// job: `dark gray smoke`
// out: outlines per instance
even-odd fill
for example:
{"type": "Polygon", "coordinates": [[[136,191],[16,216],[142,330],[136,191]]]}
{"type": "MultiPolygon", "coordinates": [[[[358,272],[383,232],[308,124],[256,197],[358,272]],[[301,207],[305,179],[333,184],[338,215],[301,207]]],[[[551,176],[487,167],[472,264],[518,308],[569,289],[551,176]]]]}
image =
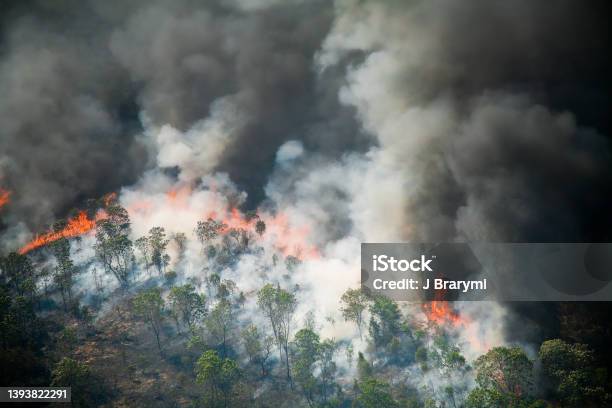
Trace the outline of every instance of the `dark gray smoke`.
{"type": "Polygon", "coordinates": [[[26,222],[29,226],[38,228],[88,198],[96,197],[137,179],[147,160],[145,149],[135,138],[140,126],[137,120],[138,109],[133,100],[134,87],[112,58],[106,44],[104,28],[93,15],[68,10],[39,7],[34,4],[31,10],[21,2],[16,10],[5,10],[2,20],[2,35],[0,67],[0,170],[2,186],[13,191],[11,205],[5,209],[10,222],[26,222]]]}
{"type": "Polygon", "coordinates": [[[212,103],[220,97],[231,96],[236,109],[244,119],[225,148],[216,170],[228,172],[239,187],[247,191],[252,205],[261,200],[267,175],[272,169],[277,148],[288,139],[307,139],[312,147],[325,149],[334,154],[355,145],[360,133],[349,108],[339,106],[336,96],[339,85],[331,74],[317,80],[312,61],[330,26],[333,16],[331,5],[325,3],[283,4],[250,8],[235,2],[130,2],[66,2],[53,2],[7,3],[3,5],[0,86],[3,96],[0,106],[0,162],[4,186],[13,190],[12,201],[5,217],[12,224],[23,220],[32,228],[40,228],[87,198],[96,197],[136,181],[151,159],[144,142],[137,136],[142,131],[138,115],[142,112],[156,125],[168,124],[182,131],[209,115],[212,103]]]}
{"type": "MultiPolygon", "coordinates": [[[[362,189],[368,196],[368,211],[389,214],[388,230],[393,230],[398,219],[394,210],[401,203],[408,227],[397,240],[432,241],[460,240],[506,242],[594,241],[611,239],[612,222],[608,212],[612,196],[612,174],[610,141],[611,67],[609,56],[609,6],[604,2],[555,1],[551,3],[488,1],[459,2],[437,0],[410,2],[338,1],[336,20],[317,62],[325,69],[354,52],[367,55],[363,62],[355,62],[348,74],[348,84],[341,94],[342,101],[357,109],[357,118],[380,145],[373,157],[374,167],[385,169],[376,183],[391,185],[395,194],[386,194],[391,189],[365,184],[362,189]]],[[[546,337],[555,310],[532,304],[519,309],[510,304],[505,336],[512,341],[546,337]]]]}
{"type": "Polygon", "coordinates": [[[605,239],[610,229],[607,205],[610,194],[610,67],[607,50],[608,12],[605,2],[558,1],[554,3],[482,1],[463,3],[441,0],[415,2],[309,1],[256,1],[222,0],[211,2],[186,1],[122,1],[3,2],[0,71],[0,166],[2,185],[13,190],[12,202],[1,215],[9,226],[21,221],[38,228],[84,200],[133,183],[154,160],[147,138],[141,138],[141,114],[157,126],[168,124],[182,132],[209,116],[219,99],[229,98],[241,121],[228,137],[214,170],[227,172],[239,188],[248,192],[250,207],[263,199],[278,147],[289,140],[298,140],[321,160],[332,162],[352,153],[370,152],[372,162],[390,163],[402,189],[394,199],[404,207],[408,239],[567,240],[605,239]]]}
{"type": "Polygon", "coordinates": [[[407,202],[407,212],[415,225],[409,238],[432,240],[463,239],[505,241],[545,241],[600,240],[610,236],[610,218],[607,214],[611,188],[609,120],[611,69],[607,50],[608,12],[604,1],[587,4],[575,1],[556,1],[554,5],[534,2],[472,1],[465,3],[436,0],[419,2],[341,2],[334,28],[326,41],[321,63],[327,67],[351,51],[367,52],[369,57],[350,72],[345,101],[357,108],[364,127],[377,136],[384,154],[400,156],[393,160],[409,182],[410,198],[407,202]]]}

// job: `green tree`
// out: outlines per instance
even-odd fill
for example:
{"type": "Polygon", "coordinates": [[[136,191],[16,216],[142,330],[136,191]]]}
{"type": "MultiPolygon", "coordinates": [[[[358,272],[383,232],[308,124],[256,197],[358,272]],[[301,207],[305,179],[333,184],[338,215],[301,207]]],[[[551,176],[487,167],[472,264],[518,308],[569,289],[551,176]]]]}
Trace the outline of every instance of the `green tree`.
{"type": "Polygon", "coordinates": [[[383,407],[388,408],[399,407],[398,402],[391,396],[389,383],[370,377],[358,382],[358,387],[359,393],[353,404],[354,407],[365,408],[376,408],[383,407]]]}
{"type": "Polygon", "coordinates": [[[544,373],[552,380],[555,388],[555,395],[560,401],[564,407],[585,407],[606,406],[612,402],[611,397],[606,391],[607,370],[603,368],[597,368],[595,355],[586,344],[571,344],[559,339],[544,341],[539,349],[539,355],[544,373]]]}
{"type": "Polygon", "coordinates": [[[479,386],[471,391],[466,400],[466,406],[471,408],[481,407],[490,408],[503,406],[512,407],[528,407],[533,401],[529,396],[533,380],[533,363],[520,347],[495,347],[477,359],[474,364],[476,372],[476,382],[479,386]]]}
{"type": "Polygon", "coordinates": [[[227,225],[221,222],[213,220],[212,218],[209,218],[205,221],[198,221],[197,226],[195,230],[196,235],[202,244],[205,245],[216,238],[223,230],[227,228],[227,225]]]}
{"type": "Polygon", "coordinates": [[[401,315],[398,306],[394,301],[383,296],[375,297],[373,304],[370,305],[369,310],[371,315],[369,331],[375,346],[379,347],[388,345],[394,337],[398,335],[400,330],[400,321],[401,315]]]}
{"type": "Polygon", "coordinates": [[[228,301],[223,300],[218,302],[206,318],[205,325],[209,333],[213,340],[217,345],[220,344],[222,349],[222,354],[225,358],[227,354],[227,345],[228,339],[235,325],[235,317],[231,306],[228,301]]]}
{"type": "Polygon", "coordinates": [[[419,347],[415,353],[416,360],[420,365],[426,369],[433,369],[437,370],[440,386],[439,393],[453,407],[458,407],[463,399],[467,389],[464,382],[460,381],[456,381],[456,377],[464,377],[468,368],[465,357],[461,354],[460,349],[457,345],[453,344],[450,337],[444,331],[436,334],[429,352],[424,346],[419,347]]]}
{"type": "Polygon", "coordinates": [[[70,255],[70,245],[68,239],[62,238],[53,243],[52,247],[53,253],[56,259],[57,263],[53,277],[55,283],[60,291],[62,298],[64,309],[66,311],[73,308],[73,297],[72,290],[74,283],[74,276],[76,272],[76,269],[70,255]]]}
{"type": "Polygon", "coordinates": [[[333,392],[336,388],[336,382],[337,366],[334,360],[334,356],[338,349],[338,343],[332,339],[325,339],[320,343],[319,350],[319,369],[320,367],[319,380],[323,403],[327,403],[333,392]]]}
{"type": "Polygon", "coordinates": [[[181,331],[181,327],[191,328],[195,322],[204,316],[206,311],[206,298],[204,294],[198,294],[192,284],[187,284],[180,286],[176,286],[171,289],[168,298],[170,305],[170,312],[176,323],[179,334],[181,331]]]}
{"type": "Polygon", "coordinates": [[[169,257],[166,252],[166,249],[169,241],[166,237],[165,229],[162,227],[154,227],[149,230],[148,242],[150,247],[151,259],[152,264],[154,265],[160,275],[164,272],[165,268],[169,262],[169,257]]]}
{"type": "Polygon", "coordinates": [[[240,377],[240,371],[235,361],[228,358],[221,359],[216,351],[208,350],[203,353],[197,361],[195,370],[196,374],[196,380],[199,384],[203,384],[208,390],[207,397],[206,406],[215,407],[226,407],[231,406],[232,398],[232,391],[240,377]]]}
{"type": "Polygon", "coordinates": [[[164,300],[161,296],[161,290],[158,288],[151,288],[135,296],[133,300],[134,311],[138,315],[148,324],[154,333],[160,354],[162,353],[162,349],[160,339],[161,330],[163,321],[165,304],[164,300]]]}
{"type": "Polygon", "coordinates": [[[96,406],[105,399],[104,392],[97,379],[93,376],[89,367],[85,364],[71,358],[65,357],[57,363],[53,369],[51,375],[51,387],[71,387],[71,406],[76,407],[87,407],[96,406]]]}
{"type": "Polygon", "coordinates": [[[289,360],[289,341],[293,316],[297,305],[296,300],[294,295],[281,288],[277,285],[276,287],[271,284],[266,284],[258,293],[258,306],[270,322],[276,342],[279,348],[279,352],[282,360],[282,353],[284,350],[285,358],[285,362],[287,379],[291,382],[291,376],[289,360]]]}
{"type": "Polygon", "coordinates": [[[354,322],[357,326],[359,331],[360,337],[362,336],[363,314],[367,307],[369,299],[365,293],[360,289],[349,289],[345,291],[341,298],[341,311],[345,320],[354,322]]]}
{"type": "Polygon", "coordinates": [[[264,377],[267,375],[268,361],[272,350],[273,338],[268,336],[266,337],[261,333],[259,331],[255,325],[251,324],[241,331],[241,335],[243,342],[244,348],[248,356],[250,363],[255,364],[260,368],[261,376],[264,377]]]}
{"type": "Polygon", "coordinates": [[[524,351],[519,347],[495,347],[475,361],[474,366],[476,370],[476,381],[481,387],[486,389],[490,388],[495,389],[502,393],[521,395],[528,392],[532,385],[533,372],[532,374],[533,363],[526,355],[524,351]]]}
{"type": "Polygon", "coordinates": [[[36,290],[34,271],[34,269],[30,260],[27,256],[13,252],[5,257],[0,257],[0,282],[5,283],[10,287],[15,294],[26,297],[33,301],[36,290]]]}
{"type": "Polygon", "coordinates": [[[30,296],[18,294],[14,292],[14,288],[6,284],[0,284],[0,346],[4,351],[15,347],[22,348],[36,348],[43,337],[44,333],[41,328],[40,321],[35,312],[34,307],[34,303],[30,296]]]}
{"type": "Polygon", "coordinates": [[[217,299],[224,300],[228,301],[230,296],[237,290],[237,285],[233,280],[229,279],[224,279],[217,284],[217,299]]]}
{"type": "Polygon", "coordinates": [[[150,247],[148,237],[144,236],[135,240],[134,245],[137,249],[140,254],[141,259],[141,263],[143,264],[148,275],[150,276],[150,266],[152,265],[151,260],[150,247]]]}
{"type": "Polygon", "coordinates": [[[114,204],[106,208],[107,217],[98,221],[97,224],[95,249],[98,258],[103,265],[107,273],[112,273],[123,288],[129,285],[129,277],[133,267],[134,258],[132,244],[129,238],[130,230],[130,222],[128,214],[124,207],[114,204]]]}
{"type": "Polygon", "coordinates": [[[310,329],[306,328],[298,331],[292,343],[292,364],[295,382],[299,385],[309,406],[314,406],[317,383],[316,379],[313,373],[317,362],[320,356],[320,343],[318,334],[310,329]]]}
{"type": "Polygon", "coordinates": [[[212,273],[206,280],[206,283],[208,290],[210,296],[211,288],[212,290],[213,288],[218,295],[219,288],[220,282],[221,284],[221,279],[220,275],[216,273],[212,273]]]}

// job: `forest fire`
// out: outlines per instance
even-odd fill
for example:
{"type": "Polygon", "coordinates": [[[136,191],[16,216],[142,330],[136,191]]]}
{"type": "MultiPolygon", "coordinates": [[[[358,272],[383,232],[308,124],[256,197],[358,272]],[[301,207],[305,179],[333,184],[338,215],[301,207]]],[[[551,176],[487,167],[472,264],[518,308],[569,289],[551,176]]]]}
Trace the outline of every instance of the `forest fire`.
{"type": "Polygon", "coordinates": [[[309,243],[310,230],[308,226],[292,227],[286,214],[281,213],[271,217],[262,216],[263,220],[266,224],[266,230],[275,237],[275,245],[278,250],[286,256],[293,256],[301,260],[316,259],[321,257],[317,247],[309,243]]]}
{"type": "MultiPolygon", "coordinates": [[[[35,238],[19,249],[19,253],[23,255],[33,250],[50,244],[62,238],[73,238],[84,234],[92,230],[96,227],[96,222],[106,217],[106,212],[102,209],[97,212],[95,219],[89,219],[85,211],[81,211],[74,217],[68,219],[65,227],[58,231],[50,231],[41,235],[37,235],[35,238]]],[[[117,193],[112,192],[105,195],[102,199],[105,207],[111,206],[117,199],[117,193]]]]}
{"type": "Polygon", "coordinates": [[[0,209],[10,202],[10,196],[11,195],[10,191],[0,188],[0,209]]]}
{"type": "Polygon", "coordinates": [[[423,305],[423,309],[428,321],[439,326],[440,325],[445,325],[449,324],[455,327],[461,326],[465,324],[466,320],[459,315],[451,306],[448,301],[435,300],[424,304],[423,305]]]}
{"type": "Polygon", "coordinates": [[[224,234],[228,232],[232,229],[242,229],[247,230],[255,228],[256,219],[252,218],[250,219],[245,216],[236,208],[233,208],[224,215],[220,217],[216,211],[213,211],[208,214],[207,218],[211,218],[221,222],[223,226],[220,232],[224,234]]]}
{"type": "Polygon", "coordinates": [[[38,235],[31,241],[21,248],[19,249],[19,253],[23,255],[35,249],[49,244],[62,238],[70,238],[82,235],[94,229],[96,225],[96,220],[89,219],[85,211],[81,211],[76,217],[68,219],[67,224],[64,228],[58,231],[50,231],[42,235],[38,235]]]}
{"type": "Polygon", "coordinates": [[[211,218],[221,222],[224,226],[220,233],[226,233],[232,229],[254,230],[259,219],[265,223],[265,230],[262,234],[267,234],[272,238],[275,248],[285,256],[292,256],[301,260],[315,259],[320,256],[318,249],[313,245],[308,242],[309,228],[305,226],[297,228],[290,225],[287,215],[281,213],[273,216],[268,214],[263,213],[253,217],[248,217],[243,214],[236,208],[233,208],[224,215],[220,217],[217,212],[213,212],[209,213],[207,218],[211,218]]]}
{"type": "MultiPolygon", "coordinates": [[[[204,215],[204,219],[213,219],[220,222],[223,226],[219,233],[226,234],[233,230],[257,231],[257,236],[269,241],[280,253],[287,257],[292,256],[301,260],[320,258],[319,250],[309,242],[310,229],[306,226],[294,227],[285,213],[279,213],[274,215],[263,213],[251,216],[246,215],[235,207],[222,212],[215,210],[209,211],[204,215]],[[262,220],[266,227],[259,231],[257,223],[262,220]]],[[[188,211],[193,203],[193,190],[190,185],[170,189],[164,193],[163,200],[145,199],[141,198],[130,202],[125,207],[131,216],[149,216],[162,207],[168,207],[176,211],[188,211]]],[[[37,236],[18,251],[23,255],[35,249],[49,244],[61,238],[71,238],[87,233],[95,228],[97,220],[104,217],[105,212],[101,209],[95,219],[89,219],[84,211],[80,212],[77,216],[68,220],[66,227],[59,231],[51,231],[37,236]]],[[[113,192],[106,195],[101,199],[106,208],[118,200],[117,194],[113,192]]]]}
{"type": "Polygon", "coordinates": [[[188,198],[192,195],[192,190],[191,186],[187,185],[176,187],[171,188],[166,194],[166,199],[169,204],[178,207],[187,208],[188,202],[188,198]]]}

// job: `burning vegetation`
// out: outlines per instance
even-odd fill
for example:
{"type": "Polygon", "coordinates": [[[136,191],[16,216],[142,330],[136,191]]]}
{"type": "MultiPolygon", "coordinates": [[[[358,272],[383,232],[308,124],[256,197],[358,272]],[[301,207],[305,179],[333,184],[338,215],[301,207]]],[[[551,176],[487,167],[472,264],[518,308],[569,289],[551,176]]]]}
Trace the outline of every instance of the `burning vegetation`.
{"type": "MultiPolygon", "coordinates": [[[[427,325],[402,311],[396,302],[384,297],[373,297],[360,289],[347,289],[338,299],[340,317],[356,331],[341,338],[325,333],[317,324],[313,312],[300,317],[298,312],[312,293],[292,282],[292,274],[319,254],[308,242],[308,229],[293,229],[286,215],[244,214],[235,208],[204,212],[190,235],[151,225],[146,234],[132,241],[131,214],[155,213],[156,200],[142,200],[138,210],[121,207],[117,195],[106,195],[91,219],[84,210],[21,248],[19,252],[0,259],[0,290],[8,295],[0,306],[19,319],[4,319],[0,358],[15,358],[16,350],[38,350],[49,355],[51,377],[42,382],[57,386],[71,385],[82,406],[166,406],[170,405],[245,406],[254,401],[275,407],[287,402],[295,406],[369,406],[399,407],[403,400],[418,408],[452,406],[471,408],[506,406],[546,406],[531,386],[536,381],[553,381],[561,391],[548,396],[549,401],[607,402],[610,396],[592,373],[600,372],[591,349],[561,340],[543,342],[538,358],[545,371],[534,371],[534,363],[520,347],[486,347],[474,361],[464,355],[465,347],[476,348],[477,335],[464,344],[457,333],[471,331],[474,321],[458,313],[451,302],[436,300],[421,305],[427,325]],[[76,263],[71,254],[69,238],[95,233],[94,257],[76,263]],[[27,253],[49,244],[54,268],[35,264],[27,253]],[[591,379],[594,392],[583,397],[580,386],[567,381],[573,376],[591,379]],[[257,257],[259,270],[239,270],[242,257],[257,257]],[[412,373],[405,380],[409,387],[394,387],[392,379],[404,372],[412,373]],[[587,356],[587,361],[558,368],[560,359],[571,361],[587,356]],[[199,246],[197,254],[186,254],[190,242],[199,246]],[[189,275],[187,258],[199,267],[189,275]],[[77,282],[89,279],[94,282],[84,288],[77,282]],[[64,327],[45,334],[45,327],[64,327]]],[[[180,190],[164,194],[164,205],[189,209],[192,192],[180,190]]],[[[28,370],[37,370],[30,360],[17,362],[28,370]]]]}
{"type": "Polygon", "coordinates": [[[37,236],[19,249],[19,253],[23,255],[33,250],[50,244],[63,238],[72,238],[80,236],[93,230],[96,225],[96,220],[89,219],[85,211],[80,211],[77,216],[68,219],[65,227],[61,228],[57,231],[51,231],[37,236]]]}
{"type": "Polygon", "coordinates": [[[454,310],[450,302],[438,300],[434,300],[429,302],[423,303],[423,311],[428,321],[436,325],[441,326],[448,325],[456,327],[467,324],[467,320],[461,316],[458,312],[454,310]]]}
{"type": "Polygon", "coordinates": [[[0,209],[9,203],[10,199],[10,195],[11,195],[10,191],[0,188],[0,209]]]}
{"type": "MultiPolygon", "coordinates": [[[[265,213],[244,214],[235,207],[225,211],[211,210],[205,212],[204,218],[209,225],[217,223],[215,233],[220,235],[254,233],[253,237],[262,237],[265,233],[273,243],[274,247],[284,256],[290,256],[300,260],[319,258],[319,251],[310,241],[310,230],[307,226],[293,227],[285,214],[272,215],[265,213]]],[[[106,208],[117,204],[117,194],[113,192],[106,195],[101,199],[104,208],[97,210],[95,218],[89,218],[86,211],[80,211],[76,216],[68,218],[65,225],[49,232],[38,235],[19,249],[19,254],[24,254],[36,249],[43,247],[63,238],[74,238],[92,232],[95,228],[98,222],[107,218],[106,208]]],[[[192,188],[184,187],[172,188],[165,193],[165,202],[161,205],[179,210],[187,208],[192,188]]],[[[132,203],[126,208],[127,214],[140,213],[150,213],[155,211],[156,203],[152,200],[140,200],[132,203]]]]}

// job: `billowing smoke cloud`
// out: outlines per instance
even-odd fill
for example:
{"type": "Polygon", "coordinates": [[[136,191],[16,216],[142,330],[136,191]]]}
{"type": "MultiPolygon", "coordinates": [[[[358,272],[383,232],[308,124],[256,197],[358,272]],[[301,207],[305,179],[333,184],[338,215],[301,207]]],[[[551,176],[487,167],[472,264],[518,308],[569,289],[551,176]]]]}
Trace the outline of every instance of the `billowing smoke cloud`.
{"type": "MultiPolygon", "coordinates": [[[[348,109],[341,108],[335,97],[334,79],[329,76],[317,83],[312,59],[331,24],[332,8],[321,3],[257,5],[228,2],[207,5],[192,1],[161,2],[135,2],[128,6],[120,2],[66,2],[64,7],[44,2],[34,2],[25,8],[23,4],[7,5],[3,22],[3,51],[0,72],[0,83],[5,97],[0,107],[2,122],[0,145],[5,182],[15,191],[9,224],[26,220],[31,227],[39,228],[83,199],[100,195],[136,181],[148,163],[146,141],[139,140],[141,112],[153,126],[166,126],[183,131],[212,116],[224,115],[225,126],[213,149],[211,140],[182,142],[192,153],[201,173],[211,169],[227,172],[242,189],[248,192],[251,207],[262,199],[267,176],[272,169],[277,148],[290,138],[299,138],[338,152],[358,131],[348,109]],[[319,130],[329,121],[337,131],[319,130]]],[[[174,166],[173,154],[185,154],[181,152],[165,152],[160,165],[174,166]]]]}
{"type": "Polygon", "coordinates": [[[560,240],[601,239],[593,229],[594,215],[603,215],[610,191],[609,142],[596,131],[607,130],[604,116],[575,116],[591,109],[597,111],[602,98],[607,99],[603,86],[609,84],[608,73],[594,79],[590,76],[602,68],[601,53],[594,53],[594,48],[604,53],[602,39],[595,35],[605,22],[591,17],[588,24],[579,18],[598,11],[584,9],[575,2],[561,2],[554,9],[526,2],[509,5],[502,2],[473,2],[462,5],[444,1],[418,2],[412,4],[340,1],[334,26],[318,58],[323,70],[349,52],[357,50],[368,53],[366,60],[349,71],[348,84],[341,92],[341,100],[356,107],[361,121],[379,143],[381,160],[392,161],[409,193],[405,203],[414,228],[406,238],[432,240],[463,238],[474,240],[560,240]],[[593,82],[592,94],[586,97],[583,87],[588,80],[593,82]],[[588,48],[581,41],[589,41],[588,48]]]}
{"type": "MultiPolygon", "coordinates": [[[[272,220],[283,213],[293,226],[308,225],[310,240],[319,247],[320,257],[295,270],[294,281],[307,288],[321,316],[336,313],[338,295],[359,278],[354,265],[361,241],[530,241],[604,240],[611,229],[607,208],[611,194],[609,90],[611,72],[606,41],[608,17],[600,3],[560,0],[553,5],[526,1],[388,1],[233,1],[201,2],[186,0],[173,2],[65,2],[70,11],[44,2],[5,8],[0,69],[0,160],[1,187],[12,189],[11,202],[0,215],[11,228],[23,221],[38,227],[84,199],[123,188],[118,199],[132,211],[135,234],[143,234],[154,224],[191,233],[194,222],[212,208],[223,212],[227,207],[258,208],[272,220]],[[177,202],[167,201],[168,190],[187,195],[177,202]]],[[[485,330],[500,331],[494,321],[507,313],[464,307],[485,330]]],[[[245,259],[244,270],[254,265],[245,259]]]]}
{"type": "Polygon", "coordinates": [[[169,124],[182,131],[203,118],[224,116],[223,139],[216,142],[202,140],[194,153],[201,165],[228,173],[237,186],[249,193],[251,207],[263,198],[262,188],[272,168],[277,148],[291,138],[305,139],[329,148],[347,141],[344,135],[351,127],[352,118],[345,118],[344,110],[328,93],[334,89],[331,83],[321,90],[312,61],[330,26],[332,18],[331,7],[323,2],[286,3],[278,2],[271,7],[260,6],[242,10],[247,3],[223,3],[208,7],[197,7],[190,3],[180,4],[162,2],[143,8],[130,17],[122,28],[113,33],[110,43],[112,52],[134,80],[143,84],[139,98],[142,108],[156,125],[169,124]],[[325,121],[343,121],[349,125],[336,134],[327,131],[330,141],[315,134],[325,121]],[[197,157],[204,150],[214,150],[216,158],[197,157]]]}
{"type": "Polygon", "coordinates": [[[3,96],[0,102],[0,162],[3,186],[13,191],[6,215],[9,226],[21,222],[31,227],[40,228],[78,203],[124,184],[134,182],[147,161],[145,150],[135,136],[138,130],[137,111],[130,95],[132,87],[110,58],[110,54],[104,46],[103,34],[95,30],[88,30],[69,15],[62,16],[60,10],[41,8],[39,14],[15,12],[2,17],[2,56],[0,60],[0,90],[3,96]]]}
{"type": "MultiPolygon", "coordinates": [[[[365,60],[351,65],[339,98],[357,109],[357,117],[379,145],[370,151],[368,169],[386,169],[379,183],[363,183],[361,193],[367,197],[366,211],[394,214],[389,219],[403,221],[402,238],[415,241],[572,241],[605,239],[610,227],[606,213],[610,195],[610,144],[604,133],[609,131],[608,120],[599,104],[609,100],[610,75],[602,70],[607,64],[604,40],[605,22],[598,4],[588,10],[576,2],[560,2],[553,8],[531,3],[473,2],[461,4],[445,1],[411,2],[369,2],[345,1],[337,3],[335,23],[316,60],[323,71],[351,53],[366,54],[365,60]],[[384,194],[383,185],[391,185],[393,193],[384,194]],[[399,206],[404,217],[397,216],[399,206]]],[[[524,332],[525,319],[511,319],[514,334],[524,332]]],[[[538,306],[521,310],[521,315],[530,315],[538,306]]],[[[393,224],[385,232],[398,231],[393,224]]]]}

